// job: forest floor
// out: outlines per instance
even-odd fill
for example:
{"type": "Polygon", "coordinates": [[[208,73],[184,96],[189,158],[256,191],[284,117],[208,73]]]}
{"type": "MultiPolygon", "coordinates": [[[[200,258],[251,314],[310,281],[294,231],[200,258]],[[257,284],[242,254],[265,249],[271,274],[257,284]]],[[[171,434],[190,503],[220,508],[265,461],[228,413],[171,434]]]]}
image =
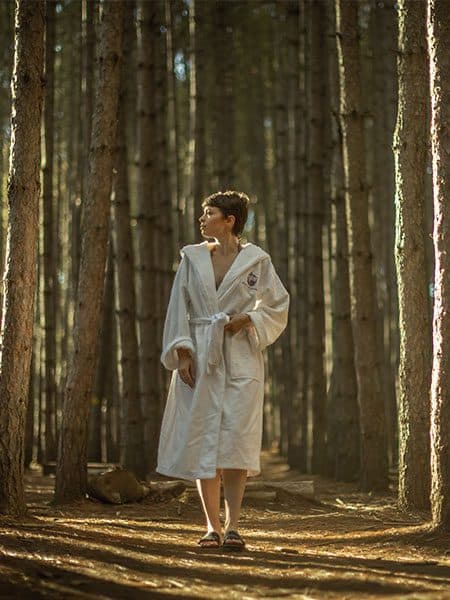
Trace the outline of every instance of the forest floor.
{"type": "Polygon", "coordinates": [[[66,507],[51,507],[54,478],[41,475],[38,469],[26,474],[26,498],[30,515],[21,522],[0,519],[0,598],[45,598],[78,599],[190,598],[251,599],[255,598],[348,599],[362,600],[371,598],[450,599],[450,536],[434,535],[429,531],[429,516],[425,513],[405,514],[397,510],[394,489],[387,495],[359,493],[355,484],[345,484],[293,471],[273,454],[263,453],[263,470],[261,476],[248,481],[314,481],[315,499],[309,500],[289,497],[274,501],[244,498],[239,529],[247,544],[245,551],[232,553],[198,546],[197,541],[206,530],[197,490],[187,490],[178,498],[157,502],[146,499],[138,503],[116,506],[88,500],[66,507]]]}

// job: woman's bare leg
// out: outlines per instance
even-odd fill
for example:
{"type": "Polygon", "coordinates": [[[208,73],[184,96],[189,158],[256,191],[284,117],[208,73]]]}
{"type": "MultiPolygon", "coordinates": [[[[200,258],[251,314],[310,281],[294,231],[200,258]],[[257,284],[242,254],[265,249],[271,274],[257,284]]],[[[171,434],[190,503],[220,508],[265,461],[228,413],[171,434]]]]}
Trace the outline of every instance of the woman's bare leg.
{"type": "Polygon", "coordinates": [[[224,468],[222,472],[224,491],[225,517],[225,533],[229,530],[236,529],[240,513],[241,505],[245,489],[247,474],[247,469],[228,469],[224,468]]]}
{"type": "Polygon", "coordinates": [[[196,484],[201,500],[206,519],[207,527],[207,532],[216,531],[222,536],[222,527],[219,516],[220,514],[220,490],[222,469],[216,469],[216,477],[212,479],[196,479],[196,484]]]}

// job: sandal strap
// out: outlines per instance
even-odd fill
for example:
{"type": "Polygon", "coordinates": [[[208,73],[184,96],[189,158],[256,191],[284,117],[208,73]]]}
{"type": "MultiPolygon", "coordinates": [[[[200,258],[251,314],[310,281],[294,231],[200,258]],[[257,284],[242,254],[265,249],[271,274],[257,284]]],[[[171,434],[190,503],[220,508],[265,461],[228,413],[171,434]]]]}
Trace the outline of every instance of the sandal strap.
{"type": "Polygon", "coordinates": [[[200,543],[207,541],[205,542],[211,541],[216,542],[220,545],[220,536],[215,530],[204,535],[198,542],[198,544],[202,544],[200,543]]]}
{"type": "Polygon", "coordinates": [[[234,530],[229,530],[225,535],[224,539],[224,543],[228,540],[236,540],[243,544],[244,544],[244,541],[238,532],[234,530]]]}

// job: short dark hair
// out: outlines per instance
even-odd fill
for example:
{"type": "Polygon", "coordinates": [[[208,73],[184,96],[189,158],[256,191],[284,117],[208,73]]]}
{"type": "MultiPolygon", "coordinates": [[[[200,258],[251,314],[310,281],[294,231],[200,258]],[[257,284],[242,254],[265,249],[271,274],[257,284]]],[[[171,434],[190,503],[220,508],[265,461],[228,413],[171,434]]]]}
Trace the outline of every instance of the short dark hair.
{"type": "Polygon", "coordinates": [[[215,192],[204,199],[201,205],[202,207],[209,206],[214,206],[220,209],[225,218],[231,215],[235,215],[235,222],[233,228],[232,233],[238,236],[242,233],[246,223],[248,215],[248,206],[250,202],[249,198],[245,193],[232,190],[215,192]]]}

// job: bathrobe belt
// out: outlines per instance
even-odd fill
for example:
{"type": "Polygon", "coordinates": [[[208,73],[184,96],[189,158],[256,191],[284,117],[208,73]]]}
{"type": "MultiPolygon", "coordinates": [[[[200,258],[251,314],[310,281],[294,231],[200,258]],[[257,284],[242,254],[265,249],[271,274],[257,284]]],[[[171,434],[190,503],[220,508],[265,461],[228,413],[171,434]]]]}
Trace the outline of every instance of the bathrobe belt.
{"type": "Polygon", "coordinates": [[[230,321],[230,316],[222,311],[207,317],[195,317],[190,319],[190,323],[199,324],[209,323],[206,342],[206,371],[209,375],[215,366],[219,364],[222,354],[224,331],[224,325],[230,321]]]}

